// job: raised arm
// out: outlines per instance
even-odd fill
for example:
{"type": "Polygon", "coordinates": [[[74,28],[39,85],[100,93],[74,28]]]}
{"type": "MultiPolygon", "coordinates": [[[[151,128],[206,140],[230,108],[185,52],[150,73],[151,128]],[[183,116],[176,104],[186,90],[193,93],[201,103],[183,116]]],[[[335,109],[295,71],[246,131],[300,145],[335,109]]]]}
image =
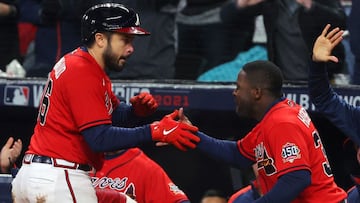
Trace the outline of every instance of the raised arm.
{"type": "Polygon", "coordinates": [[[309,72],[309,94],[311,99],[317,110],[321,113],[328,119],[347,136],[351,138],[355,142],[360,146],[360,109],[349,104],[344,100],[338,96],[338,94],[334,91],[330,85],[327,75],[326,66],[329,61],[338,62],[338,58],[331,53],[334,47],[340,43],[342,39],[343,30],[335,28],[330,31],[329,32],[330,26],[328,23],[314,44],[313,48],[312,61],[309,72]]]}

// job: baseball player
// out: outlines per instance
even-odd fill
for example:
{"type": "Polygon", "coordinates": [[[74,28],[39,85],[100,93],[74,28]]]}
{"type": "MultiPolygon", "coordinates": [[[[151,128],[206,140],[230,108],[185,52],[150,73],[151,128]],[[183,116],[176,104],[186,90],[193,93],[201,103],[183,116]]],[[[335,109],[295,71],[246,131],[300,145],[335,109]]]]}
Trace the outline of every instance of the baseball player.
{"type": "MultiPolygon", "coordinates": [[[[274,202],[278,203],[287,202],[332,202],[336,203],[346,201],[346,192],[336,185],[320,136],[305,109],[289,99],[283,97],[282,87],[283,81],[280,69],[270,61],[254,61],[245,65],[239,73],[236,84],[236,88],[233,92],[236,105],[236,112],[240,116],[256,119],[258,123],[245,137],[237,141],[231,141],[215,139],[201,132],[196,133],[200,138],[197,149],[216,159],[220,160],[238,167],[249,167],[256,162],[260,189],[264,195],[255,202],[274,202]]],[[[181,112],[182,120],[186,120],[181,112]]]]}
{"type": "Polygon", "coordinates": [[[129,196],[134,198],[139,203],[161,202],[172,203],[189,203],[187,196],[174,184],[163,169],[155,162],[151,159],[139,148],[131,148],[133,149],[123,150],[105,154],[105,160],[101,169],[97,170],[92,176],[92,183],[95,188],[104,189],[109,189],[127,194],[129,196]]]}
{"type": "Polygon", "coordinates": [[[103,152],[138,146],[141,142],[162,141],[173,144],[180,149],[185,150],[194,147],[199,138],[191,133],[198,131],[196,127],[174,121],[174,118],[178,115],[177,111],[165,116],[162,120],[146,125],[133,128],[114,127],[112,123],[126,122],[130,119],[151,114],[156,110],[157,105],[153,97],[148,92],[133,97],[131,107],[119,101],[112,91],[111,82],[105,72],[105,68],[121,71],[127,59],[134,50],[132,45],[133,37],[149,35],[147,31],[140,27],[140,21],[138,15],[135,11],[120,4],[112,3],[106,3],[93,6],[86,11],[81,21],[82,40],[84,45],[61,58],[50,73],[40,102],[37,122],[28,149],[25,154],[22,166],[12,184],[12,194],[15,202],[81,202],[92,203],[98,201],[88,173],[93,168],[100,169],[103,152]]]}
{"type": "Polygon", "coordinates": [[[330,85],[327,73],[327,66],[331,61],[336,63],[340,60],[336,56],[332,54],[333,49],[342,41],[344,30],[342,30],[337,27],[330,30],[331,25],[327,24],[320,35],[315,42],[313,47],[311,67],[309,73],[309,95],[318,112],[322,113],[327,119],[347,136],[348,136],[354,144],[346,146],[352,148],[356,145],[356,151],[353,156],[354,159],[352,165],[350,172],[355,185],[355,186],[348,191],[349,202],[359,202],[360,200],[359,196],[360,192],[360,177],[358,167],[354,164],[360,164],[360,151],[358,146],[360,146],[360,124],[359,126],[360,111],[358,107],[355,107],[349,104],[336,93],[330,85]]]}

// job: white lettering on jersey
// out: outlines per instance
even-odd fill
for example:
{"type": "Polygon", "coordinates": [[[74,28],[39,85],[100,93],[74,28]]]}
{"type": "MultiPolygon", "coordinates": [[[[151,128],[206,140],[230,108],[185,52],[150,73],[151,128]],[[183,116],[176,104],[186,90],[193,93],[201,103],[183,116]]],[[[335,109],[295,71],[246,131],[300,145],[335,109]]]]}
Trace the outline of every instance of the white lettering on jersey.
{"type": "Polygon", "coordinates": [[[55,79],[58,79],[62,73],[66,70],[65,62],[65,58],[64,57],[62,58],[56,63],[54,67],[55,73],[55,79]]]}
{"type": "Polygon", "coordinates": [[[91,177],[91,179],[93,187],[98,187],[102,189],[106,188],[118,190],[124,190],[127,184],[128,178],[126,177],[122,178],[118,178],[118,177],[114,179],[107,177],[100,177],[102,178],[95,177],[91,177]]]}
{"type": "Polygon", "coordinates": [[[304,108],[301,108],[298,113],[298,116],[297,116],[300,120],[301,121],[309,128],[311,121],[311,120],[308,114],[304,108]]]}

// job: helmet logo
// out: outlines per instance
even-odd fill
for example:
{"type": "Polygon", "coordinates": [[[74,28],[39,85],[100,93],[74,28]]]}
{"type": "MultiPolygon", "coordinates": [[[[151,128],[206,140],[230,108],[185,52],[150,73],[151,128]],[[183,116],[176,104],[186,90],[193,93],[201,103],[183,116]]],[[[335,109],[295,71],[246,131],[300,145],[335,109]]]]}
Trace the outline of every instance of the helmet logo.
{"type": "Polygon", "coordinates": [[[136,14],[136,20],[135,24],[136,26],[140,26],[140,22],[138,14],[136,14]]]}
{"type": "Polygon", "coordinates": [[[115,17],[109,17],[105,19],[107,20],[114,20],[122,18],[122,16],[113,16],[115,17]]]}

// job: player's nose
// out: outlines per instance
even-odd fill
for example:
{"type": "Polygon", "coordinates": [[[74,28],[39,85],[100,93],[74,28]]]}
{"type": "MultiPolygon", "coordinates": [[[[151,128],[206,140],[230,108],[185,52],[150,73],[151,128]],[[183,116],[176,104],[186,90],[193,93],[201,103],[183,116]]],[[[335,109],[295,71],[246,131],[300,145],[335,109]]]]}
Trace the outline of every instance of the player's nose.
{"type": "Polygon", "coordinates": [[[129,43],[127,46],[127,47],[126,51],[128,55],[132,54],[134,52],[134,48],[132,43],[129,43]]]}

